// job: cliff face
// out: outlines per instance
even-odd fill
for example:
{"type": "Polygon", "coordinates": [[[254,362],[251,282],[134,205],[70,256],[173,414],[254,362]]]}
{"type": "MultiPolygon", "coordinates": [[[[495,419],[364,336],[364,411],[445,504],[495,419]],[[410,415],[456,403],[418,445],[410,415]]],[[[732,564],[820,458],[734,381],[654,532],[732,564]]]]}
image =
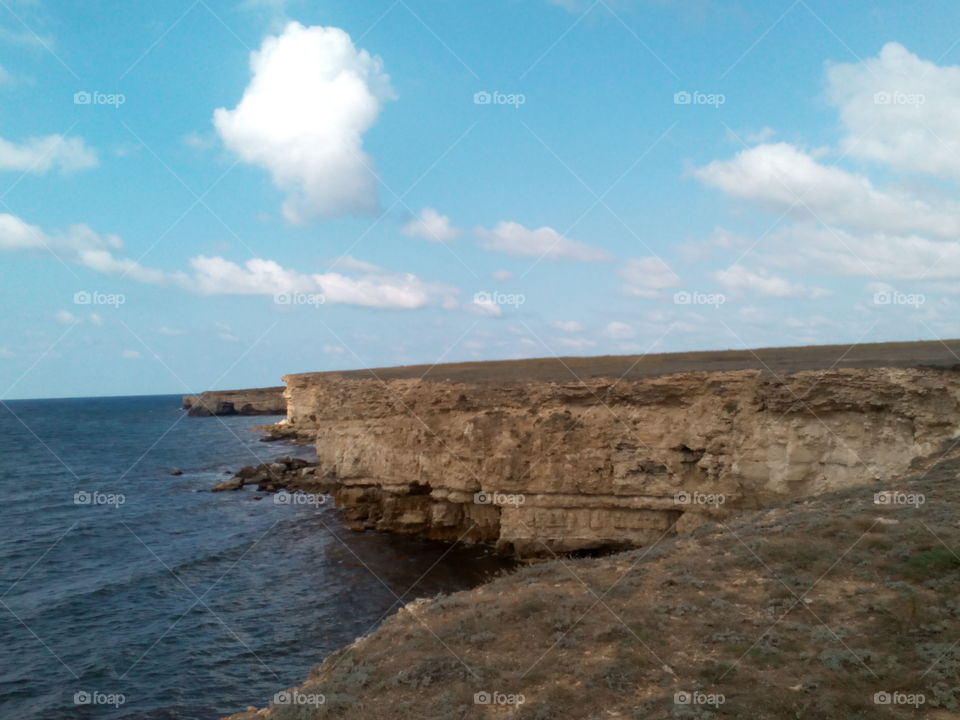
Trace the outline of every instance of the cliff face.
{"type": "Polygon", "coordinates": [[[866,368],[795,372],[780,378],[755,370],[686,373],[626,380],[598,378],[580,382],[466,382],[408,378],[387,379],[341,374],[309,374],[284,376],[288,422],[299,434],[314,435],[321,471],[336,482],[335,499],[351,520],[361,527],[493,543],[503,552],[524,556],[649,544],[664,535],[683,534],[710,518],[722,518],[740,509],[762,507],[773,502],[901,476],[912,461],[940,450],[944,442],[960,436],[960,373],[944,369],[866,368]]]}
{"type": "Polygon", "coordinates": [[[184,396],[182,408],[187,410],[190,416],[204,417],[226,415],[283,415],[287,412],[283,386],[230,391],[209,391],[199,394],[184,396]]]}

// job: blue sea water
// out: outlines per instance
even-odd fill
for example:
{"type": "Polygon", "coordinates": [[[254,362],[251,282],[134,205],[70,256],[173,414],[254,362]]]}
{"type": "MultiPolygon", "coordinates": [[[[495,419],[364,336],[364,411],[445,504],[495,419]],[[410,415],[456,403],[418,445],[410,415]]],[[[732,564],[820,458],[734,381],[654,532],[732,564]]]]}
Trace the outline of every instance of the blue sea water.
{"type": "Polygon", "coordinates": [[[266,417],[191,418],[179,409],[180,396],[7,401],[0,404],[0,718],[123,718],[208,720],[268,702],[277,691],[299,683],[324,656],[370,630],[402,601],[472,587],[504,566],[484,551],[395,536],[347,531],[333,507],[274,503],[273,496],[250,489],[214,494],[208,489],[230,471],[288,454],[313,459],[311,448],[260,442],[252,427],[278,419],[266,417]]]}

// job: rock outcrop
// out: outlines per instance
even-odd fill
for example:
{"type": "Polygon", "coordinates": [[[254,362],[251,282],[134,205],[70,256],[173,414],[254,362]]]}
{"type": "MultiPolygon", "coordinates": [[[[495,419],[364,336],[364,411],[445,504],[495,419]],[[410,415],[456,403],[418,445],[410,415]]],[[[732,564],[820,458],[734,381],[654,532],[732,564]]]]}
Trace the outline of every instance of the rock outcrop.
{"type": "Polygon", "coordinates": [[[386,377],[379,373],[317,373],[286,376],[287,425],[301,435],[314,435],[321,476],[331,482],[336,502],[356,526],[443,539],[491,543],[504,553],[526,556],[623,548],[649,544],[666,535],[683,534],[707,520],[777,502],[901,476],[915,459],[927,456],[960,435],[960,374],[951,368],[867,367],[775,373],[759,369],[581,380],[448,380],[441,377],[386,377]]]}
{"type": "Polygon", "coordinates": [[[209,391],[198,394],[184,396],[182,406],[190,416],[202,417],[240,415],[286,415],[286,405],[283,386],[253,389],[225,391],[209,391]]]}

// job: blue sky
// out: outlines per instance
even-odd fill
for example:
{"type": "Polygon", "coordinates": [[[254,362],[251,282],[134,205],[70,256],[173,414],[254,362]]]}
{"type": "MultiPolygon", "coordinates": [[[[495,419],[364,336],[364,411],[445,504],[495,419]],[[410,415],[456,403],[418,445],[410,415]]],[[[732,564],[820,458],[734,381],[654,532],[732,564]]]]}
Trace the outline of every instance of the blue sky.
{"type": "Polygon", "coordinates": [[[956,337],[960,217],[960,33],[954,4],[634,0],[492,0],[482,3],[416,0],[349,2],[179,0],[157,3],[4,0],[0,13],[0,398],[179,392],[274,384],[287,372],[469,360],[956,337]]]}

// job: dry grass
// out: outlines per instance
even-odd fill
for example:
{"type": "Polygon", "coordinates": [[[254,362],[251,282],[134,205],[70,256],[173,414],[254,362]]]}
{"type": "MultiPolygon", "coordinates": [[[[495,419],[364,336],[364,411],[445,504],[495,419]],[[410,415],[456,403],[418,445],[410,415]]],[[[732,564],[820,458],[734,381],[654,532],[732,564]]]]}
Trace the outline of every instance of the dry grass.
{"type": "Polygon", "coordinates": [[[375,632],[327,659],[299,690],[326,698],[321,707],[275,706],[268,715],[275,720],[459,719],[518,718],[522,720],[636,718],[960,718],[960,583],[959,457],[946,457],[923,476],[904,481],[900,488],[925,495],[927,501],[918,508],[874,505],[872,488],[850,490],[743,516],[728,525],[701,527],[695,534],[654,547],[593,559],[562,559],[523,568],[474,590],[408,606],[375,632]],[[875,692],[923,694],[922,707],[875,703],[875,692]],[[475,704],[479,691],[525,697],[521,705],[475,704]],[[687,692],[704,701],[724,699],[723,704],[677,703],[687,692]]]}

